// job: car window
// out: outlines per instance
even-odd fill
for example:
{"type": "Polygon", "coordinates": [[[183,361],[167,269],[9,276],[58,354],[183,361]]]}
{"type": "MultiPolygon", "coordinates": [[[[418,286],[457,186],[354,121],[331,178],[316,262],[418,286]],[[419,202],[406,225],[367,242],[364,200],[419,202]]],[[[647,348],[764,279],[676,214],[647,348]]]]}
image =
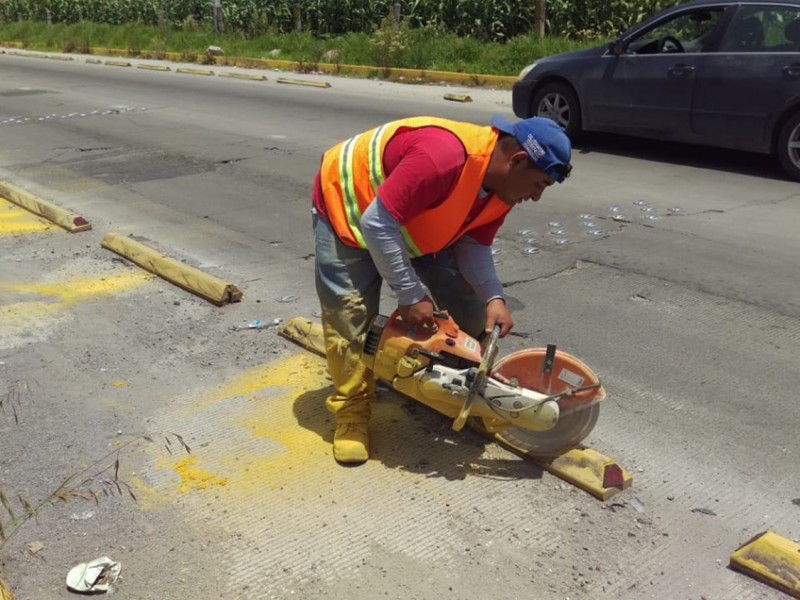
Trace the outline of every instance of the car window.
{"type": "Polygon", "coordinates": [[[742,7],[736,14],[726,32],[720,50],[726,52],[800,52],[800,7],[776,6],[753,5],[742,7]]]}
{"type": "Polygon", "coordinates": [[[628,46],[628,50],[637,54],[690,53],[708,51],[716,40],[716,34],[725,9],[713,7],[683,13],[667,21],[663,21],[636,36],[628,46]]]}

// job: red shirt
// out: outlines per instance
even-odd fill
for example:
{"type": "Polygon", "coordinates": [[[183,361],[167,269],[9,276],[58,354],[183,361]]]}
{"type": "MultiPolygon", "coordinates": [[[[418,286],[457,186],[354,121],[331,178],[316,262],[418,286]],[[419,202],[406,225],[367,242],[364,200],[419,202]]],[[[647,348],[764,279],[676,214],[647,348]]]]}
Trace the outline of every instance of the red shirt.
{"type": "MultiPolygon", "coordinates": [[[[399,129],[386,146],[383,158],[383,165],[386,178],[378,190],[379,199],[388,212],[402,225],[422,212],[443,202],[455,186],[466,162],[465,150],[458,137],[449,131],[434,126],[415,129],[399,129]]],[[[501,217],[490,223],[470,231],[469,235],[482,244],[490,246],[505,217],[501,217]]],[[[313,204],[319,214],[327,218],[323,197],[319,173],[316,174],[312,196],[313,204]]],[[[488,200],[488,196],[482,200],[479,196],[467,218],[467,222],[476,215],[488,200]]]]}

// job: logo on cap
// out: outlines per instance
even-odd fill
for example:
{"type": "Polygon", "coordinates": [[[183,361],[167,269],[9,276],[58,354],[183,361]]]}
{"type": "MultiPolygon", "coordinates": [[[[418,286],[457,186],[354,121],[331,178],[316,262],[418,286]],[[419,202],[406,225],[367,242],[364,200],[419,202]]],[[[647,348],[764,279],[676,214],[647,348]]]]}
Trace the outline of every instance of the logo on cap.
{"type": "Polygon", "coordinates": [[[528,134],[527,139],[523,142],[523,146],[527,153],[532,156],[535,160],[539,160],[541,158],[545,155],[545,150],[532,134],[528,134]]]}

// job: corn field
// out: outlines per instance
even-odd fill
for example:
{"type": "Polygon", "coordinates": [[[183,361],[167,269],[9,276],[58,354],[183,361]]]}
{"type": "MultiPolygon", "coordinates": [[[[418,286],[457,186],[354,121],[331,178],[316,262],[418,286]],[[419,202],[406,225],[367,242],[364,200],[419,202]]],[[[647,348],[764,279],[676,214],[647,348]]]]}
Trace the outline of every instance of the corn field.
{"type": "MultiPolygon", "coordinates": [[[[248,38],[269,32],[288,33],[296,28],[293,6],[299,6],[302,28],[319,36],[332,36],[355,32],[372,33],[399,3],[402,20],[412,28],[425,28],[434,33],[447,33],[489,41],[502,41],[532,32],[534,0],[362,0],[221,0],[226,31],[239,33],[248,38]]],[[[33,21],[59,23],[91,22],[114,25],[134,23],[185,28],[187,22],[201,26],[213,23],[212,3],[208,0],[0,0],[0,22],[33,21]]],[[[611,36],[664,8],[677,4],[679,0],[547,0],[547,30],[549,35],[585,38],[611,36]]]]}

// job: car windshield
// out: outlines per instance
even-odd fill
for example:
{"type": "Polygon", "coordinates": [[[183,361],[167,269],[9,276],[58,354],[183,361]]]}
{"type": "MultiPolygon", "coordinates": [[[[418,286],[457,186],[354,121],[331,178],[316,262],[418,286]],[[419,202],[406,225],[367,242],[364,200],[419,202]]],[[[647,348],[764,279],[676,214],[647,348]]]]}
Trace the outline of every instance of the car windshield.
{"type": "Polygon", "coordinates": [[[717,9],[705,9],[682,14],[667,21],[663,21],[638,35],[630,44],[628,50],[638,54],[650,54],[684,52],[702,52],[710,46],[713,40],[723,13],[723,8],[717,9]]]}

